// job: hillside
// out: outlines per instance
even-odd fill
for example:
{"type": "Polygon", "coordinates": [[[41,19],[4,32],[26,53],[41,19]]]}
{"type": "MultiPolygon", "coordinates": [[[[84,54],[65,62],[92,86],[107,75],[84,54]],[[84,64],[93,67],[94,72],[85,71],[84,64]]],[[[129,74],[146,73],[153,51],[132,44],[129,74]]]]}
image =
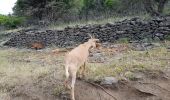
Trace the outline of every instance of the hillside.
{"type": "Polygon", "coordinates": [[[115,23],[101,24],[72,27],[67,27],[63,30],[49,30],[29,29],[25,29],[18,31],[9,32],[4,34],[3,31],[0,35],[1,36],[0,57],[0,100],[70,100],[69,90],[65,89],[63,84],[64,78],[64,56],[67,51],[69,51],[77,45],[84,42],[90,37],[85,33],[89,33],[100,39],[101,46],[90,51],[90,55],[88,61],[85,78],[76,80],[75,90],[76,100],[169,100],[170,96],[170,45],[169,37],[170,29],[170,18],[158,18],[147,20],[143,20],[139,18],[132,18],[132,19],[120,21],[115,23]],[[33,49],[31,43],[38,43],[43,45],[33,49]]]}

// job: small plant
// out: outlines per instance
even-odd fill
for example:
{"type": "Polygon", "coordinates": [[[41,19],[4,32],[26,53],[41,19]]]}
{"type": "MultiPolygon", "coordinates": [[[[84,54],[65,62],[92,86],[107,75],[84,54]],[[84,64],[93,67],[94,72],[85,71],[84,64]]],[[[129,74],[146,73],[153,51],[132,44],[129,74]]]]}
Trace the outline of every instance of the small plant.
{"type": "Polygon", "coordinates": [[[134,80],[134,74],[131,72],[129,71],[125,73],[124,76],[129,79],[132,80],[134,80]]]}
{"type": "Polygon", "coordinates": [[[57,85],[54,90],[54,95],[59,96],[61,92],[62,93],[64,90],[64,86],[62,85],[57,85]]]}
{"type": "Polygon", "coordinates": [[[105,0],[105,2],[104,2],[106,7],[110,8],[117,7],[119,6],[120,2],[119,0],[105,0]]]}
{"type": "Polygon", "coordinates": [[[170,35],[168,35],[165,37],[165,41],[166,40],[170,41],[170,35]]]}
{"type": "Polygon", "coordinates": [[[120,43],[127,43],[125,44],[129,43],[129,39],[127,38],[120,38],[120,40],[119,38],[117,42],[120,43]]]}
{"type": "Polygon", "coordinates": [[[142,70],[147,69],[145,68],[147,67],[142,64],[136,64],[132,66],[133,70],[136,70],[134,69],[138,70],[142,70]]]}

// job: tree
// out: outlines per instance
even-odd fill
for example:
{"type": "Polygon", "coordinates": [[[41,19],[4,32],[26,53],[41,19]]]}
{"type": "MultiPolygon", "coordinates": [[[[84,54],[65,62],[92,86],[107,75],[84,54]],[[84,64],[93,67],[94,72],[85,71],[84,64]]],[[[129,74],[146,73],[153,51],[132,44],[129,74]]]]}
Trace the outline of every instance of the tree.
{"type": "Polygon", "coordinates": [[[117,15],[122,16],[127,15],[125,16],[131,15],[135,15],[148,12],[151,16],[158,16],[163,15],[165,6],[168,2],[170,0],[17,0],[17,1],[13,9],[14,11],[14,15],[28,17],[26,18],[31,18],[31,20],[35,19],[36,20],[44,20],[48,22],[53,22],[60,21],[64,22],[77,21],[77,19],[81,20],[98,19],[106,18],[117,15]]]}
{"type": "Polygon", "coordinates": [[[145,4],[146,11],[150,14],[152,15],[150,16],[159,16],[163,14],[163,12],[165,5],[168,1],[169,0],[143,0],[144,6],[145,4]]]}
{"type": "Polygon", "coordinates": [[[168,1],[169,0],[155,0],[158,4],[158,11],[159,13],[163,13],[163,12],[165,5],[168,1]]]}
{"type": "Polygon", "coordinates": [[[42,18],[54,19],[58,19],[59,17],[63,17],[62,15],[66,13],[72,6],[74,0],[17,0],[16,4],[13,9],[14,10],[14,14],[20,16],[27,16],[39,19],[40,20],[44,19],[42,18]]]}

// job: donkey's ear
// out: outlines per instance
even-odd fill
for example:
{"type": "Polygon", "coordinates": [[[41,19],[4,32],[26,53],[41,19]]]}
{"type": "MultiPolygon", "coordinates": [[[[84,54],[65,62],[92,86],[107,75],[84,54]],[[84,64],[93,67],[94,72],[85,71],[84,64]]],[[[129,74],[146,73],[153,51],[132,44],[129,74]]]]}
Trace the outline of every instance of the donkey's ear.
{"type": "Polygon", "coordinates": [[[97,39],[94,39],[95,42],[99,42],[101,40],[97,39]]]}
{"type": "Polygon", "coordinates": [[[91,34],[87,33],[90,38],[92,39],[93,38],[91,34]]]}
{"type": "Polygon", "coordinates": [[[92,38],[96,39],[95,38],[95,35],[93,33],[92,38]]]}

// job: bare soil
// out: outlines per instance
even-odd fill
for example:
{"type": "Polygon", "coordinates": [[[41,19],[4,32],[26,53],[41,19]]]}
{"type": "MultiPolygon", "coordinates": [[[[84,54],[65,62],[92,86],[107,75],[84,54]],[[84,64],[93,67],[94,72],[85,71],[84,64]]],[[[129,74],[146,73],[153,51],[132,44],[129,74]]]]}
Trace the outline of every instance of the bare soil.
{"type": "MultiPolygon", "coordinates": [[[[99,86],[91,84],[82,80],[77,80],[76,85],[76,91],[75,96],[76,94],[76,100],[170,100],[170,71],[165,72],[151,71],[146,71],[142,72],[137,72],[139,73],[143,73],[143,77],[141,80],[133,81],[119,80],[119,81],[116,85],[112,85],[108,86],[107,87],[103,86],[107,92],[114,96],[117,99],[115,99],[104,91],[99,86]]],[[[16,86],[11,90],[10,90],[8,98],[5,98],[5,100],[70,100],[69,90],[64,90],[56,96],[54,93],[54,88],[58,86],[62,86],[62,81],[54,78],[55,77],[51,74],[52,75],[36,80],[35,82],[31,82],[29,83],[16,86]]]]}

